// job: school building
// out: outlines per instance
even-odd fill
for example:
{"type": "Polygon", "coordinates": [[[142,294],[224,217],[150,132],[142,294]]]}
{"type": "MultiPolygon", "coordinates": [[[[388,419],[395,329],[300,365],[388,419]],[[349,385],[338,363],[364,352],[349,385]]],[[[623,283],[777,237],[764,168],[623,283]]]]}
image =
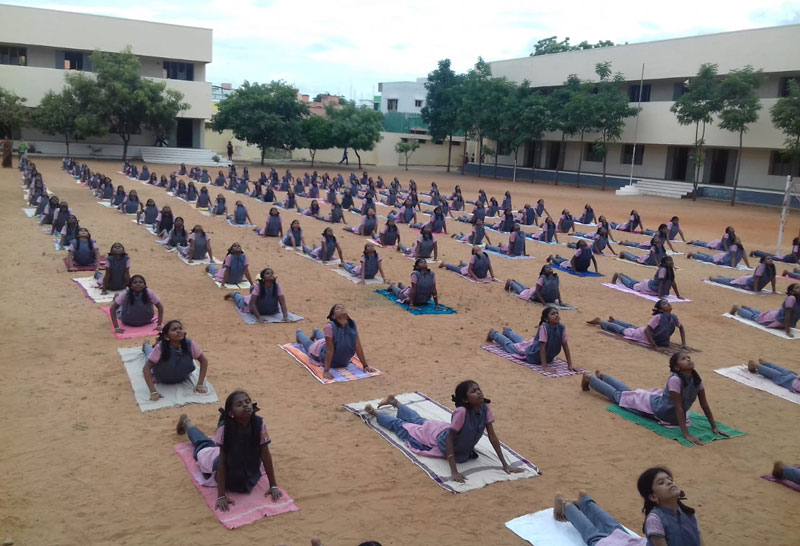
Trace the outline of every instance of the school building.
{"type": "MultiPolygon", "coordinates": [[[[623,89],[634,107],[641,100],[641,110],[637,118],[628,118],[621,140],[608,147],[607,171],[611,187],[625,186],[632,174],[633,181],[643,180],[645,186],[684,186],[676,182],[692,182],[693,165],[690,154],[695,136],[694,126],[681,126],[670,108],[687,89],[702,63],[716,63],[721,76],[747,65],[763,70],[764,76],[758,91],[762,106],[758,119],[744,136],[739,186],[751,189],[755,202],[759,202],[758,192],[783,191],[791,166],[780,155],[786,136],[771,123],[770,109],[787,91],[787,81],[792,78],[800,81],[800,25],[783,26],[706,35],[490,62],[492,74],[520,84],[525,80],[546,93],[559,87],[572,73],[585,80],[596,80],[595,64],[609,61],[613,71],[622,73],[626,81],[623,89]],[[644,64],[643,86],[638,96],[644,64]]],[[[532,166],[537,180],[552,180],[557,166],[567,172],[558,174],[561,182],[574,183],[579,157],[583,158],[581,184],[599,184],[597,173],[602,173],[602,158],[593,152],[592,145],[600,135],[586,134],[582,148],[579,136],[567,136],[563,146],[560,133],[548,132],[539,143],[522,146],[518,153],[518,178],[529,178],[532,166]]],[[[705,132],[705,154],[700,179],[706,197],[725,199],[731,192],[738,149],[738,134],[721,129],[716,118],[705,132]]],[[[498,176],[509,177],[515,157],[510,153],[498,156],[498,176]]],[[[491,164],[483,166],[483,172],[492,174],[493,158],[487,158],[491,164]]],[[[471,151],[477,151],[477,143],[470,141],[471,151]]],[[[477,172],[477,165],[469,165],[469,172],[477,172]]]]}
{"type": "MultiPolygon", "coordinates": [[[[35,107],[48,90],[58,91],[63,88],[67,71],[72,70],[91,72],[90,56],[93,51],[118,52],[129,46],[141,62],[141,75],[156,81],[165,81],[168,88],[181,92],[189,108],[179,114],[176,128],[166,138],[170,149],[204,149],[205,121],[212,115],[211,84],[206,81],[206,65],[212,61],[212,29],[207,29],[53,10],[4,5],[0,5],[0,86],[26,99],[26,106],[35,107]]],[[[122,154],[122,142],[117,135],[110,134],[69,145],[73,155],[120,158],[122,154]]],[[[25,127],[16,137],[32,142],[36,151],[51,155],[63,155],[66,150],[61,135],[45,135],[31,127],[25,127]]],[[[156,135],[142,128],[141,134],[132,135],[128,156],[138,157],[154,148],[156,135]]]]}

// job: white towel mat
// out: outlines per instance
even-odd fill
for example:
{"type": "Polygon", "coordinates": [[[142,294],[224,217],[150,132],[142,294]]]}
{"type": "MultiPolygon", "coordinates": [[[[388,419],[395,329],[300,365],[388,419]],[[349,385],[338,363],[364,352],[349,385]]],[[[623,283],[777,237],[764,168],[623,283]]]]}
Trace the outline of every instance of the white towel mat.
{"type": "Polygon", "coordinates": [[[111,303],[120,292],[121,291],[109,291],[106,295],[102,294],[102,289],[98,285],[98,280],[93,277],[87,277],[73,278],[74,281],[80,285],[87,297],[98,303],[111,303]]]}
{"type": "MultiPolygon", "coordinates": [[[[544,510],[522,516],[505,523],[506,527],[523,539],[535,546],[587,546],[580,534],[570,522],[562,522],[555,520],[552,508],[544,510]]],[[[634,537],[639,536],[626,528],[627,532],[634,537]]]]}
{"type": "Polygon", "coordinates": [[[770,380],[758,374],[750,373],[746,365],[733,366],[733,367],[718,369],[715,372],[750,387],[767,392],[796,404],[800,404],[800,393],[794,393],[787,389],[776,384],[770,380]]]}
{"type": "Polygon", "coordinates": [[[781,338],[789,340],[791,339],[795,340],[800,339],[800,329],[792,328],[791,331],[794,337],[792,338],[788,337],[783,329],[772,328],[768,328],[754,321],[748,320],[737,315],[732,315],[729,313],[724,313],[722,316],[736,320],[742,323],[766,332],[781,338]]]}
{"type": "MultiPolygon", "coordinates": [[[[347,279],[356,284],[357,284],[361,281],[360,277],[356,277],[350,274],[349,272],[342,268],[338,268],[330,270],[347,279]]],[[[365,285],[380,285],[384,284],[383,279],[377,276],[372,279],[365,279],[365,285]]]]}

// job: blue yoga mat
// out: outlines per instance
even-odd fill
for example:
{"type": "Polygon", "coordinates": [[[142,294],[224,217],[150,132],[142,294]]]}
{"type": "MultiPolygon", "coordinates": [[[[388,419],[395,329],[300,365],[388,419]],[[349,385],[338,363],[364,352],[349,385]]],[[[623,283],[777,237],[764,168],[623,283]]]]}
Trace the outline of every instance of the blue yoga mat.
{"type": "Polygon", "coordinates": [[[410,308],[409,304],[398,302],[394,294],[389,289],[383,289],[375,291],[385,297],[397,305],[401,307],[410,313],[416,315],[435,315],[456,314],[458,311],[446,306],[440,306],[441,308],[437,309],[434,304],[430,302],[424,306],[420,306],[414,309],[410,308]]]}
{"type": "Polygon", "coordinates": [[[551,267],[554,269],[565,272],[572,275],[582,277],[602,277],[605,275],[589,271],[583,272],[576,272],[571,269],[562,267],[551,262],[551,267]]]}

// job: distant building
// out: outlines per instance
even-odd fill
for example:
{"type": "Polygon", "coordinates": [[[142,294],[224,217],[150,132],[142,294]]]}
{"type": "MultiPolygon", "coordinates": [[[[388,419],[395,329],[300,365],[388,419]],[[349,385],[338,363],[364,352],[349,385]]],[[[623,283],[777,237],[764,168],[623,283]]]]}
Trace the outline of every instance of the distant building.
{"type": "Polygon", "coordinates": [[[428,134],[428,126],[422,120],[421,111],[424,106],[427,93],[425,86],[426,78],[419,78],[413,82],[382,82],[377,85],[380,93],[380,110],[384,115],[384,131],[395,133],[428,134]]]}
{"type": "Polygon", "coordinates": [[[214,102],[218,102],[222,100],[234,92],[234,90],[231,83],[221,83],[220,85],[216,85],[212,84],[211,89],[211,100],[214,102]]]}

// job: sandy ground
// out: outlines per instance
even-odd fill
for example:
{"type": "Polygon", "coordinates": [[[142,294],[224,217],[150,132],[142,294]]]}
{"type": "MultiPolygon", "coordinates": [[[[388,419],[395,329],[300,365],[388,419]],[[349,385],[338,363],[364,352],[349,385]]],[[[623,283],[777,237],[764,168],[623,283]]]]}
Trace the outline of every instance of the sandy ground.
{"type": "MultiPolygon", "coordinates": [[[[697,510],[706,545],[767,543],[773,546],[798,544],[798,493],[760,479],[775,459],[800,460],[800,407],[715,374],[712,370],[763,356],[798,370],[800,341],[783,340],[719,316],[737,302],[776,309],[782,296],[753,297],[700,283],[706,276],[724,271],[677,257],[679,288],[694,302],[675,305],[692,345],[702,350],[695,358],[717,420],[747,432],[746,437],[689,449],[609,414],[601,396],[580,392],[578,376],[550,379],[479,350],[489,328],[507,326],[532,337],[542,308],[504,294],[502,284],[476,285],[443,271],[437,273],[441,301],[460,311],[454,316],[411,316],[372,291],[278,248],[278,242],[201,215],[191,206],[118,175],[119,163],[92,162],[91,167],[182,215],[188,225],[204,224],[220,257],[231,242],[241,241],[255,272],[268,265],[275,269],[292,311],[306,317],[301,328],[321,327],[332,303],[344,302],[358,323],[368,360],[385,373],[382,377],[324,387],[275,345],[293,340],[295,325],[246,326],[200,267],[188,267],[153,242],[153,237],[115,211],[98,206],[90,194],[62,172],[58,160],[38,160],[50,190],[68,202],[105,252],[115,240],[123,242],[132,260],[132,273],[141,273],[165,303],[166,319],[179,318],[210,360],[209,377],[222,398],[234,388],[245,387],[262,408],[270,431],[278,481],[293,495],[301,510],[228,532],[213,517],[173,451],[175,418],[184,411],[209,433],[217,422],[216,406],[207,405],[140,413],[115,349],[140,343],[142,339],[117,341],[110,335],[107,320],[73,283],[51,241],[23,213],[18,170],[0,171],[0,239],[6,258],[0,265],[2,281],[2,420],[0,534],[21,544],[228,544],[232,540],[269,545],[302,545],[318,535],[327,545],[350,546],[371,538],[387,545],[523,544],[503,524],[514,517],[549,507],[556,490],[571,495],[586,487],[604,508],[630,528],[641,528],[641,502],[634,485],[639,473],[650,465],[669,465],[697,510]],[[468,377],[478,381],[492,402],[499,438],[543,469],[539,478],[496,484],[462,495],[449,494],[340,405],[392,393],[419,390],[447,405],[456,383],[468,377]]],[[[586,201],[612,220],[623,221],[632,207],[639,210],[648,228],[679,214],[687,238],[718,239],[726,225],[734,223],[747,248],[773,248],[780,216],[776,209],[640,197],[617,198],[613,192],[473,178],[454,174],[380,169],[384,179],[414,177],[422,190],[435,179],[445,193],[458,183],[469,200],[481,186],[497,197],[510,188],[516,208],[542,197],[553,215],[568,206],[577,217],[586,201]]],[[[649,319],[651,303],[599,286],[618,270],[640,279],[651,276],[652,270],[602,257],[603,279],[561,275],[563,297],[581,310],[562,313],[576,366],[607,371],[637,388],[663,387],[668,374],[666,356],[608,338],[584,321],[609,314],[642,325],[649,319]]],[[[532,284],[552,247],[528,242],[534,261],[492,260],[496,275],[532,284]]],[[[383,249],[384,267],[388,278],[408,282],[412,261],[383,249]]],[[[449,263],[469,258],[469,247],[442,236],[439,251],[449,263]]],[[[364,240],[336,230],[347,260],[358,260],[364,240]]],[[[325,224],[301,217],[307,242],[317,241],[325,224]]],[[[246,199],[252,220],[262,225],[269,206],[246,199]]],[[[800,214],[792,215],[787,231],[788,240],[800,227],[800,214]]],[[[417,234],[401,227],[405,243],[417,234]]],[[[298,215],[283,212],[285,226],[298,215]]],[[[172,167],[155,165],[156,173],[170,172],[172,167]]],[[[451,232],[467,226],[450,222],[451,232]]],[[[788,284],[778,279],[779,294],[788,284]]]]}

